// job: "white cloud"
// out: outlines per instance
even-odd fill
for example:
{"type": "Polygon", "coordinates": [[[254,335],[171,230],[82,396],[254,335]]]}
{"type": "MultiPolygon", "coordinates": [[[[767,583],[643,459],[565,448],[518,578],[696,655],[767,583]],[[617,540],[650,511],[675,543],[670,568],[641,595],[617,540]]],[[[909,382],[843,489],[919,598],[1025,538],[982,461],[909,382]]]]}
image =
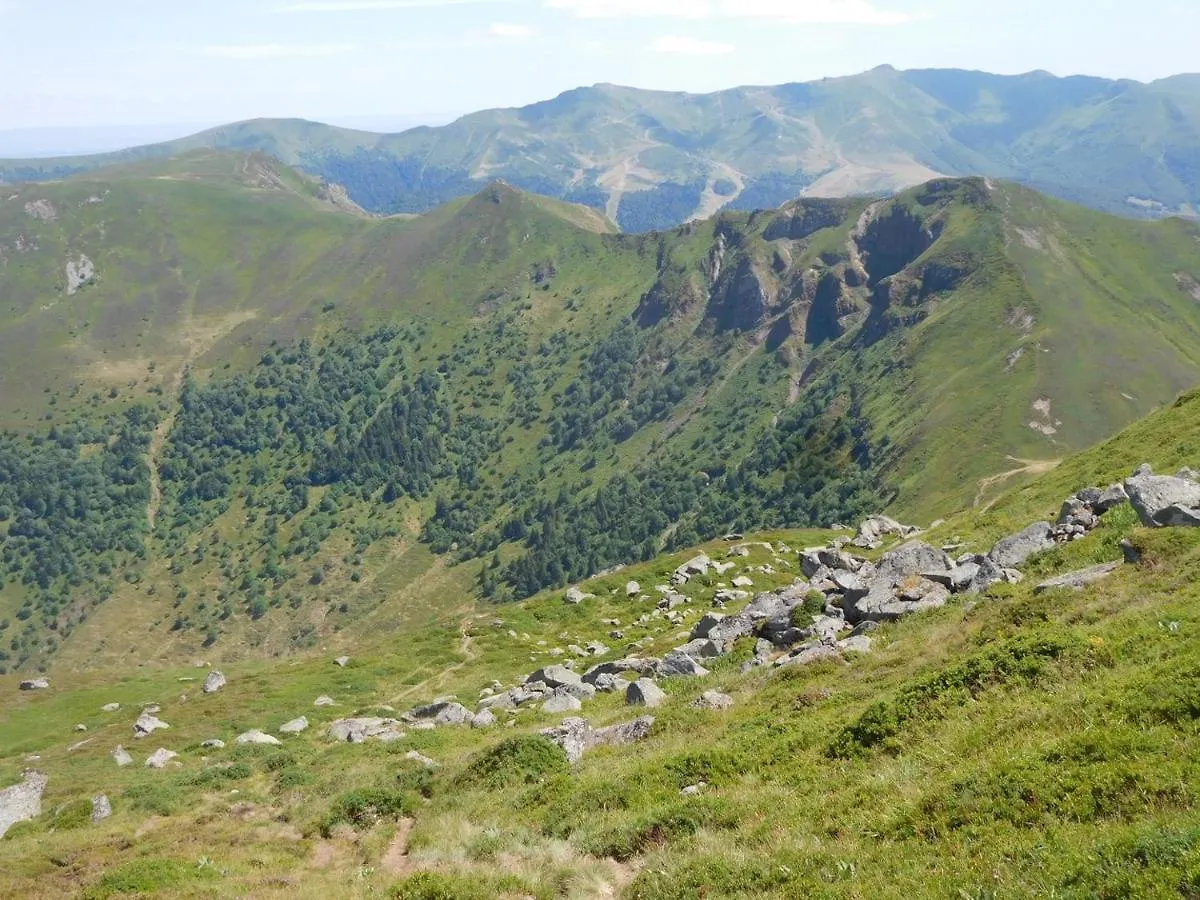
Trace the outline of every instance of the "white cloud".
{"type": "Polygon", "coordinates": [[[658,38],[651,46],[651,50],[661,53],[670,54],[703,56],[728,54],[734,52],[736,48],[731,44],[707,41],[685,36],[669,35],[658,38]]]}
{"type": "Polygon", "coordinates": [[[545,7],[572,12],[580,17],[590,18],[662,17],[698,19],[708,18],[712,12],[710,0],[545,0],[545,7]]]}
{"type": "Polygon", "coordinates": [[[489,5],[509,2],[509,0],[297,0],[276,6],[276,11],[286,13],[332,13],[369,12],[414,9],[426,9],[470,4],[475,5],[489,5]]]}
{"type": "Polygon", "coordinates": [[[530,26],[524,25],[505,23],[493,23],[489,29],[489,33],[494,36],[505,38],[523,39],[532,37],[536,35],[536,30],[530,26]]]}
{"type": "Polygon", "coordinates": [[[209,45],[197,48],[192,52],[205,57],[244,60],[278,59],[285,58],[308,58],[329,57],[352,51],[354,46],[346,44],[287,45],[281,44],[227,44],[225,45],[209,45]]]}
{"type": "Polygon", "coordinates": [[[706,19],[765,19],[794,24],[833,24],[894,25],[916,20],[918,16],[881,8],[870,0],[544,0],[545,7],[573,13],[581,18],[617,18],[650,17],[699,20],[706,19]]]}

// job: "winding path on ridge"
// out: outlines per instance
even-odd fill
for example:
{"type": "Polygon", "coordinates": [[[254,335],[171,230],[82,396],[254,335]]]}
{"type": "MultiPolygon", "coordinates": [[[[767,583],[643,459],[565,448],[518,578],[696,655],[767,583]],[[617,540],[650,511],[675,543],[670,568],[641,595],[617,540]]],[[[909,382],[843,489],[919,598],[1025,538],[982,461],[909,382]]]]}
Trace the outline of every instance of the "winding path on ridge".
{"type": "MultiPolygon", "coordinates": [[[[1062,459],[1046,460],[1035,460],[1018,458],[1008,455],[1007,459],[1020,464],[1019,467],[982,478],[978,483],[978,491],[973,504],[973,508],[980,508],[989,490],[1013,478],[1023,474],[1034,476],[1044,474],[1054,469],[1061,463],[1062,459]]],[[[987,512],[996,501],[996,497],[982,507],[982,512],[987,512]]]]}
{"type": "MultiPolygon", "coordinates": [[[[473,617],[469,617],[462,620],[460,626],[461,636],[457,646],[457,651],[463,658],[447,667],[416,684],[406,688],[390,699],[389,703],[394,704],[428,688],[442,685],[449,677],[477,659],[478,655],[473,646],[473,638],[470,633],[470,627],[473,621],[473,617]]],[[[419,671],[430,668],[424,666],[419,671]]]]}

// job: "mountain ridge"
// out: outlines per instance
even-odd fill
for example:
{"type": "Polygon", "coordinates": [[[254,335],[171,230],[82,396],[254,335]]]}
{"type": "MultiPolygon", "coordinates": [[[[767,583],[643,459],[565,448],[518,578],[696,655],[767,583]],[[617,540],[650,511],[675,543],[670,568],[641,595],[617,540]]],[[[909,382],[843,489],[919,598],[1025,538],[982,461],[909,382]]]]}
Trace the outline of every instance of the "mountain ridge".
{"type": "Polygon", "coordinates": [[[444,611],[451,598],[485,596],[500,602],[735,529],[831,522],[886,507],[920,520],[993,499],[998,488],[1110,433],[1191,385],[1200,356],[1194,223],[1121,220],[985,178],[941,179],[883,200],[799,198],[774,211],[728,211],[657,234],[618,234],[598,214],[496,183],[416,218],[369,218],[324,199],[323,185],[264,155],[212,152],[16,187],[0,205],[0,285],[10,310],[0,327],[0,535],[5,536],[0,612],[14,630],[0,636],[1,666],[56,659],[75,665],[202,653],[218,658],[297,652],[334,634],[407,627],[444,611]],[[1080,366],[1102,348],[1105,366],[1080,366]]]}
{"type": "Polygon", "coordinates": [[[295,119],[255,120],[228,125],[177,141],[89,158],[0,162],[0,179],[23,180],[51,177],[122,160],[174,154],[199,147],[261,150],[347,189],[356,203],[374,212],[421,212],[456,196],[472,194],[496,176],[533,191],[602,209],[627,232],[667,228],[725,207],[772,208],[801,193],[831,194],[890,193],[939,176],[981,175],[1022,181],[1067,199],[1132,216],[1194,215],[1200,200],[1200,182],[1194,160],[1200,152],[1200,85],[1194,77],[1179,76],[1148,83],[1081,76],[1058,77],[1038,72],[1009,76],[962,70],[897,70],[887,66],[857,75],[775,86],[733,88],[708,94],[649,91],[606,84],[577,88],[529,106],[474,112],[447,125],[386,134],[346,130],[295,119]]]}

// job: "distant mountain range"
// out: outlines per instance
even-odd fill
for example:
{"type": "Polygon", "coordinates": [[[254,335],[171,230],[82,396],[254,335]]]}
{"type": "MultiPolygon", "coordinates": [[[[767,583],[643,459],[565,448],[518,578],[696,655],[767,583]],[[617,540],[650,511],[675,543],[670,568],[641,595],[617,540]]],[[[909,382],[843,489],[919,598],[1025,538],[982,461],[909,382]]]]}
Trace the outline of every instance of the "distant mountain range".
{"type": "Polygon", "coordinates": [[[629,233],[666,228],[728,208],[772,208],[798,196],[838,196],[894,192],[941,175],[1002,177],[1102,210],[1139,217],[1194,216],[1200,207],[1200,75],[1181,75],[1147,84],[1088,77],[1059,78],[1041,71],[1011,77],[961,70],[899,70],[883,67],[855,76],[771,87],[741,87],[705,95],[648,91],[610,85],[581,88],[532,106],[476,112],[443,127],[382,134],[344,129],[301,120],[255,120],[217,128],[180,140],[87,157],[0,161],[0,179],[14,182],[56,178],[116,163],[170,157],[198,148],[261,151],[345,188],[353,201],[374,214],[420,213],[450,199],[475,193],[497,177],[521,188],[600,209],[629,233]]]}

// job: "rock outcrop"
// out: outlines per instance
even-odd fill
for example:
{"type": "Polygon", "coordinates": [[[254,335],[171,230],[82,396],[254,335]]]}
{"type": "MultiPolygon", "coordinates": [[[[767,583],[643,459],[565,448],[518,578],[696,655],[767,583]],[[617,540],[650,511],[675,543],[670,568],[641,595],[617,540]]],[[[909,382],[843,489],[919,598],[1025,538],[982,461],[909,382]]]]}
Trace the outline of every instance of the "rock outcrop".
{"type": "Polygon", "coordinates": [[[23,774],[22,783],[0,790],[0,839],[15,824],[33,819],[40,815],[42,797],[49,780],[45,774],[33,771],[28,771],[23,774]]]}
{"type": "Polygon", "coordinates": [[[1175,476],[1156,476],[1149,465],[1143,465],[1122,486],[1145,527],[1200,526],[1200,485],[1190,472],[1182,472],[1175,476]]]}
{"type": "Polygon", "coordinates": [[[352,743],[362,743],[372,739],[386,743],[401,739],[405,736],[401,723],[396,719],[372,717],[338,719],[328,726],[327,733],[330,738],[338,741],[352,743]]]}
{"type": "Polygon", "coordinates": [[[579,761],[587,750],[600,746],[619,746],[643,740],[648,736],[655,720],[653,716],[644,716],[630,722],[598,729],[593,728],[587,720],[580,718],[569,718],[563,721],[561,725],[543,730],[541,733],[563,748],[569,762],[573,765],[579,761]]]}

